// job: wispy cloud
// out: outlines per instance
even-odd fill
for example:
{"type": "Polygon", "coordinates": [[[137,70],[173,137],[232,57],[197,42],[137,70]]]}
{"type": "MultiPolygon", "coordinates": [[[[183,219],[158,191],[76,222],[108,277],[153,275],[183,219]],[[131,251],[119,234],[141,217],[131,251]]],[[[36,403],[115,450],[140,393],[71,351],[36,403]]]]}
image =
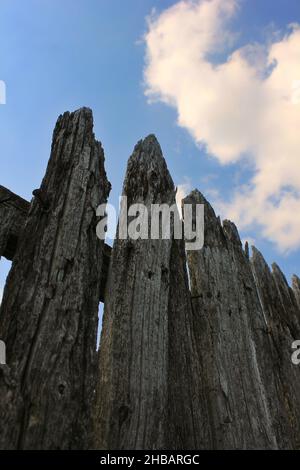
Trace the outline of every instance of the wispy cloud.
{"type": "Polygon", "coordinates": [[[178,124],[189,131],[198,145],[205,147],[208,153],[216,157],[222,165],[250,160],[254,175],[242,186],[238,186],[229,201],[221,201],[222,213],[236,221],[242,229],[259,226],[264,237],[275,242],[280,250],[291,250],[300,246],[300,183],[299,161],[300,141],[300,24],[289,25],[286,34],[276,34],[268,44],[251,44],[233,51],[223,63],[216,64],[210,59],[227,45],[233,46],[236,34],[230,27],[230,21],[237,12],[240,3],[236,0],[187,0],[179,2],[158,15],[153,15],[149,18],[148,31],[145,36],[146,50],[145,84],[147,97],[151,100],[159,100],[176,108],[178,115],[178,124]]]}

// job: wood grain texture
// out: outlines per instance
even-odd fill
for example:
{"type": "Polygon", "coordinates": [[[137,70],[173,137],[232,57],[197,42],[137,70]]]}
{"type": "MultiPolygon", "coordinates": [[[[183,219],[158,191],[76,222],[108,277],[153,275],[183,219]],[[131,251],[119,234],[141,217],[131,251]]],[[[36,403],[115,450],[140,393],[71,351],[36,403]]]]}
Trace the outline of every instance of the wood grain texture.
{"type": "Polygon", "coordinates": [[[298,276],[297,275],[293,275],[292,280],[292,286],[294,293],[296,301],[298,305],[299,310],[300,308],[300,280],[298,276]]]}
{"type": "MultiPolygon", "coordinates": [[[[60,116],[55,127],[50,159],[41,187],[33,191],[31,204],[0,185],[0,255],[13,260],[0,309],[0,337],[7,345],[7,365],[0,365],[0,449],[177,449],[300,449],[300,368],[291,362],[292,342],[300,339],[300,279],[293,275],[291,288],[276,263],[270,269],[260,252],[253,246],[251,258],[248,243],[243,248],[236,225],[226,219],[222,224],[208,201],[195,189],[183,202],[205,205],[205,243],[202,249],[185,253],[184,240],[175,240],[173,220],[169,239],[116,239],[112,249],[96,237],[96,207],[107,200],[110,189],[104,167],[104,151],[94,137],[92,112],[86,108],[60,116]],[[100,349],[96,354],[97,318],[100,301],[105,303],[100,349]]],[[[123,189],[128,205],[143,203],[149,211],[148,236],[152,219],[152,204],[174,205],[176,192],[159,144],[152,134],[136,145],[128,163],[123,189]]]]}
{"type": "Polygon", "coordinates": [[[293,291],[289,286],[279,267],[275,264],[272,265],[272,272],[267,264],[262,255],[257,249],[253,248],[252,265],[262,309],[267,326],[267,330],[270,349],[266,348],[260,351],[260,359],[264,370],[267,393],[279,447],[285,449],[300,449],[300,400],[299,394],[300,386],[300,370],[291,360],[293,341],[300,338],[300,311],[293,291]]]}
{"type": "Polygon", "coordinates": [[[104,154],[100,143],[96,141],[93,132],[93,120],[91,111],[85,107],[73,113],[66,113],[59,117],[54,132],[50,159],[40,190],[35,194],[6,285],[0,313],[0,336],[7,344],[7,366],[2,367],[0,373],[0,421],[0,448],[52,449],[87,448],[90,442],[92,404],[94,396],[96,369],[96,341],[103,244],[96,236],[96,206],[106,201],[110,188],[104,169],[104,154]]]}
{"type": "Polygon", "coordinates": [[[259,361],[260,350],[269,347],[266,332],[266,326],[262,313],[247,253],[243,250],[236,227],[229,221],[222,222],[216,217],[212,208],[199,191],[195,190],[183,201],[190,204],[205,204],[205,246],[200,250],[188,252],[188,259],[194,315],[194,328],[200,364],[201,378],[202,413],[204,421],[202,431],[202,449],[266,449],[278,448],[263,378],[263,372],[260,368],[259,361]]]}
{"type": "MultiPolygon", "coordinates": [[[[95,415],[95,447],[103,449],[138,449],[195,448],[197,444],[197,428],[200,424],[193,376],[197,377],[193,370],[193,350],[191,306],[188,288],[183,241],[174,241],[172,235],[170,240],[162,239],[115,240],[109,272],[99,358],[99,381],[97,389],[97,403],[95,415]]],[[[122,194],[128,198],[128,207],[134,203],[144,203],[149,210],[153,203],[172,205],[175,201],[175,190],[158,142],[154,136],[149,136],[137,144],[129,160],[122,194]]]]}
{"type": "Polygon", "coordinates": [[[0,257],[2,256],[12,261],[16,251],[18,242],[24,227],[30,205],[27,201],[12,192],[6,188],[0,185],[0,257]]]}

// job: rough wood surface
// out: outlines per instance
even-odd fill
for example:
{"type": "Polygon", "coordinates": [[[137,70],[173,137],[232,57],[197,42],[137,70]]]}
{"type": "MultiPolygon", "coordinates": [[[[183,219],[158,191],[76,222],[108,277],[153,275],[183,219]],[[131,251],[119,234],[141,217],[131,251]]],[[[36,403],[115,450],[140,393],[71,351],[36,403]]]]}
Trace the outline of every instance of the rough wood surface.
{"type": "MultiPolygon", "coordinates": [[[[0,258],[2,256],[12,261],[17,249],[18,241],[23,231],[28,214],[29,213],[30,203],[6,188],[0,185],[0,258]]],[[[105,243],[103,251],[103,257],[100,287],[100,301],[104,303],[105,297],[105,288],[107,279],[111,253],[111,247],[105,243]]],[[[33,190],[34,193],[39,194],[40,190],[33,190]]]]}
{"type": "Polygon", "coordinates": [[[30,205],[29,202],[18,196],[6,188],[0,185],[0,257],[3,256],[9,260],[12,260],[16,251],[18,240],[23,230],[30,205]]]}
{"type": "MultiPolygon", "coordinates": [[[[191,328],[191,305],[189,295],[183,241],[166,240],[116,239],[113,248],[107,287],[100,349],[99,370],[99,381],[97,389],[97,403],[95,415],[95,446],[102,449],[136,449],[195,448],[197,444],[197,428],[200,424],[198,417],[199,405],[192,376],[198,377],[192,370],[194,362],[193,351],[194,344],[191,328]]],[[[128,207],[134,203],[143,203],[149,208],[152,203],[165,203],[171,205],[175,202],[175,190],[159,145],[155,137],[151,135],[137,144],[129,160],[123,192],[128,198],[128,207]]]]}
{"type": "Polygon", "coordinates": [[[266,262],[261,254],[257,249],[253,248],[252,262],[253,270],[264,316],[266,322],[270,349],[266,348],[260,351],[260,361],[265,374],[266,388],[278,443],[280,448],[299,449],[300,445],[300,370],[291,360],[293,341],[300,338],[300,311],[293,292],[278,266],[273,263],[271,272],[266,262]]]}
{"type": "Polygon", "coordinates": [[[202,194],[195,189],[184,201],[185,203],[205,205],[205,244],[201,250],[188,252],[188,261],[191,283],[191,291],[194,314],[194,327],[201,371],[201,387],[203,427],[202,449],[260,449],[277,448],[277,444],[267,400],[263,373],[260,369],[258,356],[261,350],[268,347],[265,322],[262,313],[247,253],[243,250],[236,227],[229,221],[224,221],[223,226],[202,194]]]}
{"type": "Polygon", "coordinates": [[[104,169],[104,156],[101,144],[94,139],[92,114],[89,109],[83,108],[78,111],[60,116],[55,127],[50,160],[40,190],[35,191],[35,195],[5,288],[0,314],[0,336],[7,344],[7,366],[2,367],[0,373],[0,421],[0,448],[55,449],[86,448],[90,441],[92,403],[94,395],[96,371],[96,341],[103,244],[96,238],[96,206],[106,201],[110,188],[104,169]]]}
{"type": "Polygon", "coordinates": [[[293,275],[292,280],[292,287],[294,292],[295,298],[297,302],[299,308],[300,310],[300,280],[298,276],[297,275],[293,275]]]}
{"type": "MultiPolygon", "coordinates": [[[[92,112],[85,108],[73,113],[66,113],[59,118],[54,133],[50,160],[41,188],[34,190],[31,204],[0,185],[0,255],[13,260],[0,309],[0,337],[7,345],[7,365],[0,365],[0,449],[79,449],[91,447],[111,449],[300,449],[300,368],[291,362],[292,342],[300,339],[300,279],[294,275],[291,288],[276,263],[271,270],[262,256],[254,247],[250,259],[248,242],[243,249],[236,226],[230,221],[221,222],[200,192],[195,190],[185,199],[186,203],[205,204],[205,244],[201,250],[187,252],[191,287],[189,291],[184,241],[174,240],[172,224],[170,239],[116,239],[113,249],[96,238],[96,206],[106,201],[110,188],[104,169],[104,154],[100,143],[94,139],[92,112]],[[96,353],[97,318],[99,301],[105,302],[100,351],[96,353]]],[[[156,138],[152,134],[137,144],[129,160],[123,190],[129,204],[144,203],[150,212],[151,204],[175,204],[175,188],[156,138]]]]}

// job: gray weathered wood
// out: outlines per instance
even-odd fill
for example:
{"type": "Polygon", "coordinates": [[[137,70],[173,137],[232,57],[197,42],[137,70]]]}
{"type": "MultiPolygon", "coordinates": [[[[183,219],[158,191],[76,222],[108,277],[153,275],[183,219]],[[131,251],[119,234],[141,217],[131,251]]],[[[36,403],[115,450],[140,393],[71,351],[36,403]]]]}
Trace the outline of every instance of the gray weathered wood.
{"type": "Polygon", "coordinates": [[[266,389],[278,442],[280,448],[293,449],[299,449],[300,445],[300,370],[291,360],[293,341],[300,338],[300,312],[293,292],[282,273],[277,265],[273,264],[271,272],[261,253],[253,247],[252,265],[260,300],[267,326],[267,334],[270,346],[270,350],[266,348],[260,351],[260,362],[265,375],[266,389]]]}
{"type": "MultiPolygon", "coordinates": [[[[18,241],[23,231],[30,207],[30,203],[24,199],[10,191],[10,190],[0,185],[0,259],[2,255],[9,260],[12,260],[16,252],[18,241]]],[[[103,253],[103,257],[100,287],[100,301],[104,303],[105,294],[105,290],[111,253],[111,247],[105,243],[103,253]]],[[[34,193],[39,193],[39,190],[33,190],[34,193]]]]}
{"type": "MultiPolygon", "coordinates": [[[[136,449],[197,448],[198,429],[200,425],[198,399],[194,382],[198,380],[198,374],[194,369],[197,365],[193,336],[191,329],[192,317],[186,270],[183,241],[156,239],[121,240],[117,238],[114,243],[106,293],[106,299],[100,348],[99,373],[95,419],[95,446],[102,449],[136,449]]],[[[128,199],[128,207],[134,203],[144,203],[149,210],[152,203],[172,205],[175,201],[175,190],[159,145],[155,137],[151,135],[136,145],[128,164],[123,193],[128,199]]]]}
{"type": "Polygon", "coordinates": [[[97,319],[99,302],[103,244],[96,236],[96,206],[106,201],[110,187],[104,168],[104,155],[101,145],[94,137],[92,113],[89,109],[83,108],[73,113],[66,113],[59,117],[54,132],[50,160],[40,190],[36,191],[5,288],[0,314],[0,336],[7,344],[7,366],[2,366],[0,373],[0,421],[0,448],[39,449],[56,449],[85,448],[89,446],[90,440],[92,404],[94,395],[95,381],[97,319]]]}
{"type": "Polygon", "coordinates": [[[195,190],[185,199],[184,203],[205,205],[205,246],[200,250],[188,252],[188,259],[194,315],[194,327],[201,371],[201,386],[203,425],[202,449],[264,449],[277,448],[277,443],[266,395],[263,373],[259,366],[259,353],[261,349],[268,348],[268,341],[265,332],[266,328],[248,258],[248,253],[243,250],[237,230],[234,224],[229,221],[224,221],[223,226],[216,216],[212,208],[199,191],[195,190]]]}
{"type": "Polygon", "coordinates": [[[30,205],[29,202],[18,196],[6,188],[0,185],[0,257],[3,256],[9,260],[12,260],[16,251],[18,240],[23,230],[30,205]]]}
{"type": "Polygon", "coordinates": [[[292,286],[294,293],[299,309],[300,309],[300,280],[298,276],[297,275],[293,275],[292,280],[292,286]]]}
{"type": "MultiPolygon", "coordinates": [[[[187,252],[191,287],[189,291],[184,240],[174,240],[172,224],[170,240],[116,240],[113,249],[96,238],[96,206],[106,201],[110,188],[104,169],[104,154],[100,143],[95,140],[91,110],[84,108],[74,113],[66,113],[59,118],[54,132],[51,156],[41,188],[34,190],[31,204],[0,185],[0,255],[14,261],[7,280],[0,312],[0,337],[7,345],[7,365],[0,365],[0,449],[78,449],[92,447],[104,449],[300,449],[300,368],[291,362],[292,342],[300,338],[300,279],[294,275],[291,289],[277,264],[270,269],[260,252],[254,248],[250,260],[248,242],[243,250],[237,229],[231,221],[221,222],[201,193],[195,190],[185,199],[186,203],[205,204],[205,246],[200,250],[187,252]],[[103,326],[97,366],[96,342],[98,307],[99,301],[105,302],[103,326]]],[[[151,204],[175,204],[175,188],[156,138],[152,134],[137,144],[129,160],[123,190],[128,204],[143,203],[150,210],[151,204]]]]}

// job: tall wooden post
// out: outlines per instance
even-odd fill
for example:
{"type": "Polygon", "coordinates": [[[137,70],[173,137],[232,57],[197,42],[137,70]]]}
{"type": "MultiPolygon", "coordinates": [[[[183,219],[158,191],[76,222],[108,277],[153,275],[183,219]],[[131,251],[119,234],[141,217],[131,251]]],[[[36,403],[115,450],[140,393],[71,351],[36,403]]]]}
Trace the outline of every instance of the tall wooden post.
{"type": "Polygon", "coordinates": [[[259,449],[277,448],[277,443],[263,379],[263,373],[259,366],[259,353],[265,348],[269,350],[266,328],[247,254],[243,250],[237,230],[233,223],[226,221],[222,225],[212,208],[199,191],[195,190],[184,200],[185,204],[204,204],[205,220],[204,247],[200,250],[188,252],[188,264],[190,273],[194,318],[194,328],[201,371],[201,390],[204,423],[202,444],[204,449],[259,449]]]}
{"type": "Polygon", "coordinates": [[[100,143],[96,141],[93,132],[93,121],[91,109],[83,108],[73,113],[66,113],[59,117],[54,132],[50,160],[40,189],[35,191],[25,228],[22,234],[5,289],[0,315],[0,338],[5,341],[7,349],[7,364],[0,373],[0,448],[54,449],[87,448],[90,442],[92,403],[94,398],[96,363],[96,337],[102,260],[103,242],[96,238],[96,207],[106,201],[110,188],[104,168],[104,154],[100,143]]]}
{"type": "MultiPolygon", "coordinates": [[[[97,404],[95,416],[95,446],[102,449],[160,449],[167,448],[184,449],[197,447],[197,430],[201,423],[193,379],[195,354],[193,335],[191,330],[192,316],[186,269],[183,240],[174,240],[174,227],[171,227],[171,237],[167,239],[151,239],[149,230],[147,239],[120,239],[120,225],[119,221],[119,237],[115,240],[109,272],[100,349],[99,378],[97,389],[97,404]]],[[[165,204],[169,207],[175,204],[175,188],[156,138],[152,134],[137,144],[129,160],[122,195],[127,197],[128,209],[132,204],[140,203],[146,206],[151,225],[151,204],[165,204]]]]}
{"type": "Polygon", "coordinates": [[[300,373],[299,366],[292,363],[292,345],[294,341],[300,338],[300,310],[293,291],[289,286],[284,276],[278,266],[273,263],[272,272],[258,249],[254,248],[251,262],[261,304],[267,326],[267,335],[271,349],[260,350],[260,358],[264,371],[267,395],[269,401],[278,442],[281,448],[294,449],[300,449],[300,373]]]}

